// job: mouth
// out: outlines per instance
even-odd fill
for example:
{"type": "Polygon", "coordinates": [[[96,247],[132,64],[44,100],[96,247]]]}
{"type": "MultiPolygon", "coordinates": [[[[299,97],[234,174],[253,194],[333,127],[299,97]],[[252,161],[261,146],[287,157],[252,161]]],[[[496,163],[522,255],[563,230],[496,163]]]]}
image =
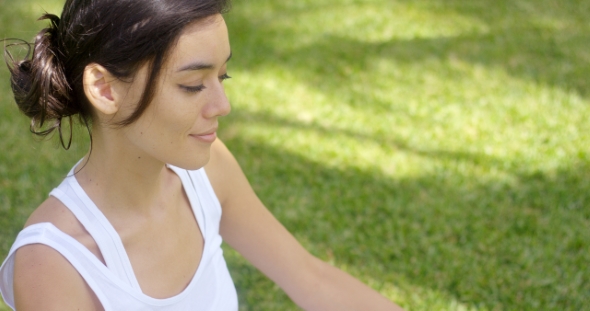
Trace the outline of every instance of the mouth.
{"type": "Polygon", "coordinates": [[[193,137],[203,142],[210,143],[214,142],[217,136],[216,133],[217,128],[214,128],[214,129],[206,131],[206,132],[199,134],[190,134],[189,136],[193,137]]]}

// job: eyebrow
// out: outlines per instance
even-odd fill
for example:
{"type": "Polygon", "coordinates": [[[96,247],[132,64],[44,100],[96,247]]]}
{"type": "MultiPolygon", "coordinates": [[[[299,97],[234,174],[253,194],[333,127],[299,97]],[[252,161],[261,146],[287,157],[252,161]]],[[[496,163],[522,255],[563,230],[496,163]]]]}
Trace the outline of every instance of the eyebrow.
{"type": "MultiPolygon", "coordinates": [[[[179,72],[184,71],[203,70],[213,69],[215,65],[206,63],[201,63],[197,62],[197,63],[188,64],[188,65],[182,67],[177,71],[179,72]]],[[[230,54],[226,60],[225,63],[227,63],[232,57],[233,53],[231,51],[230,54]]]]}

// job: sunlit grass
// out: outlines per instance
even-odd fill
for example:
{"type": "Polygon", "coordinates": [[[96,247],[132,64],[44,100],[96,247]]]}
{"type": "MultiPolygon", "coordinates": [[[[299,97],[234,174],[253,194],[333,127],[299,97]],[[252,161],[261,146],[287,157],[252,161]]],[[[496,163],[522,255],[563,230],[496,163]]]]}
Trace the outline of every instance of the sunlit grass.
{"type": "MultiPolygon", "coordinates": [[[[227,17],[233,54],[226,87],[234,112],[222,120],[220,135],[235,154],[262,200],[310,252],[338,267],[344,269],[409,310],[582,310],[590,296],[590,210],[589,136],[590,98],[589,2],[579,1],[455,1],[451,0],[387,1],[281,1],[254,0],[236,3],[227,17]]],[[[79,137],[72,152],[57,151],[55,140],[36,144],[27,132],[27,122],[12,105],[7,85],[0,88],[2,150],[0,157],[0,245],[5,254],[26,217],[86,149],[86,141],[79,137]]],[[[297,310],[284,293],[233,251],[226,247],[226,256],[240,295],[241,310],[297,310]]],[[[38,3],[25,1],[16,6],[15,14],[0,13],[1,29],[10,29],[10,36],[31,37],[40,26],[31,20],[40,13],[38,3]]],[[[0,71],[1,81],[7,81],[6,71],[0,71]]],[[[48,2],[47,7],[58,7],[57,2],[48,2]]]]}
{"type": "MultiPolygon", "coordinates": [[[[578,20],[589,11],[573,2],[554,4],[427,1],[279,4],[261,1],[239,7],[227,17],[233,32],[235,60],[231,67],[235,78],[226,86],[234,107],[223,136],[235,150],[265,202],[313,252],[341,267],[363,266],[350,272],[378,288],[387,283],[397,294],[391,297],[410,310],[487,310],[518,309],[577,310],[588,295],[588,268],[579,265],[589,258],[582,250],[587,246],[589,214],[584,208],[588,202],[588,101],[586,97],[588,53],[576,39],[587,26],[578,20]],[[260,160],[261,153],[273,154],[260,160]]],[[[253,303],[267,296],[237,275],[244,299],[253,303]]]]}

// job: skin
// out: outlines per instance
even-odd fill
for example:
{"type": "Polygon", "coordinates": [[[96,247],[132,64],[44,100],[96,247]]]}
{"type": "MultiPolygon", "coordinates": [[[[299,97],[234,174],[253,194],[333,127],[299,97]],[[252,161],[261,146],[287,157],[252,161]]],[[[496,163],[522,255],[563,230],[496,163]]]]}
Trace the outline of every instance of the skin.
{"type": "MultiPolygon", "coordinates": [[[[142,290],[147,295],[157,298],[171,297],[185,289],[196,270],[202,255],[203,239],[178,176],[165,167],[166,162],[187,169],[196,169],[204,167],[223,208],[220,232],[224,240],[282,288],[298,305],[307,310],[402,310],[398,306],[349,275],[321,261],[309,254],[269,212],[255,194],[234,157],[219,139],[215,139],[218,118],[231,112],[221,81],[226,77],[226,65],[231,53],[225,22],[220,15],[189,25],[182,34],[163,69],[154,100],[138,120],[125,128],[109,126],[131,115],[143,91],[147,67],[141,67],[132,83],[115,79],[101,66],[92,64],[87,67],[84,76],[85,92],[94,109],[93,142],[92,156],[85,158],[76,177],[81,186],[104,214],[121,237],[142,290]]],[[[20,248],[16,253],[14,286],[17,310],[103,310],[97,298],[69,262],[53,249],[38,243],[20,248]]],[[[25,226],[43,222],[50,222],[80,242],[105,263],[95,242],[71,213],[59,200],[49,196],[30,217],[25,226]]]]}

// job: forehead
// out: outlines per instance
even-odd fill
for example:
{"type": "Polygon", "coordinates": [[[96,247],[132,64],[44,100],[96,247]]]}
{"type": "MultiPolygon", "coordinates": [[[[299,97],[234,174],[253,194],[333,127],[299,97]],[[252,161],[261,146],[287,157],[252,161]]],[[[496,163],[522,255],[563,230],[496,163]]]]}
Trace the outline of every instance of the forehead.
{"type": "Polygon", "coordinates": [[[224,19],[220,14],[189,24],[182,32],[177,42],[170,52],[167,69],[176,70],[192,62],[199,62],[220,65],[225,62],[230,53],[230,47],[227,29],[224,19]]]}

